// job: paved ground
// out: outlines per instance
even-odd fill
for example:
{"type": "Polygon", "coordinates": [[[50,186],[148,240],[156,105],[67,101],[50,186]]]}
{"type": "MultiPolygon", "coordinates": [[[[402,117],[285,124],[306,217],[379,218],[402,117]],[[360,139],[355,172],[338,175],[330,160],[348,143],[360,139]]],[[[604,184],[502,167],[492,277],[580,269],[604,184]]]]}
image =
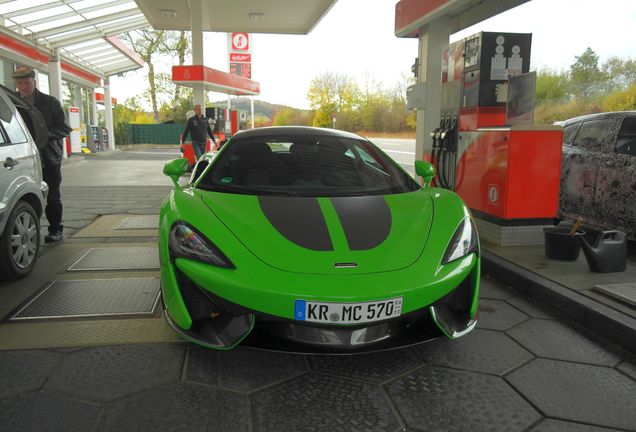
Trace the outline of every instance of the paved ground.
{"type": "MultiPolygon", "coordinates": [[[[52,319],[31,322],[0,321],[0,431],[442,431],[636,431],[636,360],[633,354],[565,318],[561,314],[484,275],[482,287],[478,330],[456,342],[440,339],[414,347],[381,353],[350,356],[312,356],[275,353],[242,348],[227,352],[207,350],[178,340],[157,314],[130,318],[112,317],[52,319]]],[[[170,179],[159,174],[164,161],[173,155],[156,152],[121,152],[98,156],[81,156],[65,163],[63,194],[67,240],[44,251],[35,273],[22,282],[0,285],[0,316],[6,316],[53,281],[104,280],[157,277],[156,269],[129,271],[90,271],[74,273],[68,267],[90,248],[112,248],[120,251],[155,247],[156,237],[142,230],[119,236],[90,230],[110,215],[156,215],[161,201],[170,189],[170,179]]]]}

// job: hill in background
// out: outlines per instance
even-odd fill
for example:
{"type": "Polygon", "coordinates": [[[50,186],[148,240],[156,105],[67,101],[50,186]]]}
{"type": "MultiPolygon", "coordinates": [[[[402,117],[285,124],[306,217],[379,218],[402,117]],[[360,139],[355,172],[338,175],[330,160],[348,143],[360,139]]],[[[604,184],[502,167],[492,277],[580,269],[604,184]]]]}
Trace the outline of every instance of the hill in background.
{"type": "MultiPolygon", "coordinates": [[[[267,119],[270,123],[275,113],[282,109],[291,108],[285,105],[274,104],[267,102],[258,100],[254,100],[254,115],[256,119],[260,118],[267,119]]],[[[231,108],[246,111],[251,114],[251,102],[250,98],[242,97],[231,99],[231,108]]],[[[227,100],[221,100],[212,102],[213,105],[219,108],[227,108],[227,100]]],[[[307,110],[298,110],[302,112],[307,110]]]]}

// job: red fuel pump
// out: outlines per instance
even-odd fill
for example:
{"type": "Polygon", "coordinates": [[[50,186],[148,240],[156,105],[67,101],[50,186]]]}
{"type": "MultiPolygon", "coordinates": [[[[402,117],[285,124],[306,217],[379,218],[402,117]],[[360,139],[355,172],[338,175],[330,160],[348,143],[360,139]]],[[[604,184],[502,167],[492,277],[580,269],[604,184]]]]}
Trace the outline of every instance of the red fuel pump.
{"type": "MultiPolygon", "coordinates": [[[[431,132],[432,144],[430,149],[424,149],[424,157],[436,166],[436,185],[456,191],[472,210],[476,218],[498,228],[505,227],[534,226],[550,224],[557,215],[562,137],[562,128],[553,126],[537,126],[532,124],[532,113],[534,101],[534,87],[528,85],[528,77],[531,42],[531,34],[482,32],[451,44],[442,53],[441,124],[431,132]],[[513,102],[512,82],[523,82],[525,86],[515,88],[513,102]],[[517,110],[522,106],[528,111],[521,115],[517,110]]],[[[539,233],[535,238],[537,243],[543,240],[539,233]]]]}

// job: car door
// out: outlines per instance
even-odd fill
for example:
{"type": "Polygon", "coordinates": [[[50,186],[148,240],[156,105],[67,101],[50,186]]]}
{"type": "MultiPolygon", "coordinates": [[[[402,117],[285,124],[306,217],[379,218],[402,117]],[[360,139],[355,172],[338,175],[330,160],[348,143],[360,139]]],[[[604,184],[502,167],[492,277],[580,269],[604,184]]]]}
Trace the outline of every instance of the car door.
{"type": "Polygon", "coordinates": [[[596,192],[596,200],[598,207],[598,216],[604,229],[617,229],[627,233],[632,239],[636,239],[636,115],[627,114],[620,117],[618,133],[612,141],[608,143],[599,165],[599,171],[596,192]]]}
{"type": "MultiPolygon", "coordinates": [[[[11,195],[13,182],[18,175],[19,166],[17,153],[11,139],[17,125],[17,120],[4,93],[0,90],[0,190],[0,215],[8,213],[9,209],[8,206],[12,204],[12,199],[11,195]]],[[[0,217],[0,220],[4,219],[7,215],[0,217]]]]}
{"type": "Polygon", "coordinates": [[[587,222],[597,224],[599,219],[595,206],[596,198],[595,193],[601,159],[603,154],[603,147],[610,135],[612,123],[612,118],[601,117],[603,118],[594,118],[582,121],[570,145],[563,145],[560,203],[560,210],[561,216],[571,219],[581,217],[587,222]]]}

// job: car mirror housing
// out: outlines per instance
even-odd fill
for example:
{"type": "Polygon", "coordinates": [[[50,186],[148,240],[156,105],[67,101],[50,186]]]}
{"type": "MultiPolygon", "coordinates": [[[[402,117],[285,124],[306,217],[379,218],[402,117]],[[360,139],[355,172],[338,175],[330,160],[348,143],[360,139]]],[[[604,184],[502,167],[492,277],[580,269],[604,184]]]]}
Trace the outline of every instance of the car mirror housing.
{"type": "Polygon", "coordinates": [[[415,168],[416,174],[424,179],[425,186],[430,186],[432,180],[435,175],[435,170],[434,165],[430,163],[422,160],[415,160],[415,168]]]}
{"type": "Polygon", "coordinates": [[[182,175],[186,173],[188,166],[188,159],[184,158],[177,158],[166,163],[163,169],[163,173],[171,178],[176,188],[180,189],[179,179],[182,175]]]}

